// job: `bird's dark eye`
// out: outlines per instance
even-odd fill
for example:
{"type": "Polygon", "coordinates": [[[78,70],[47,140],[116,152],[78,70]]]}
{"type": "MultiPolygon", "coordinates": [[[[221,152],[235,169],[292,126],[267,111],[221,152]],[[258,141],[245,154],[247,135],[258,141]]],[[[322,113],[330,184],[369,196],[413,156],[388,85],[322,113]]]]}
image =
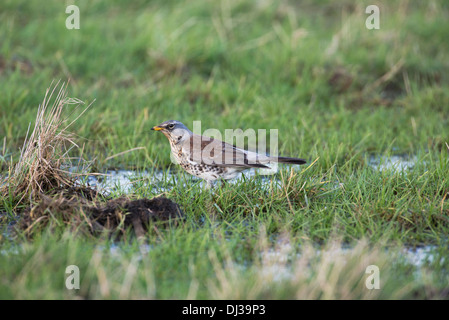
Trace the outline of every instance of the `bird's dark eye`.
{"type": "Polygon", "coordinates": [[[168,129],[170,129],[170,130],[174,128],[176,126],[174,124],[170,124],[169,126],[168,124],[168,129]]]}

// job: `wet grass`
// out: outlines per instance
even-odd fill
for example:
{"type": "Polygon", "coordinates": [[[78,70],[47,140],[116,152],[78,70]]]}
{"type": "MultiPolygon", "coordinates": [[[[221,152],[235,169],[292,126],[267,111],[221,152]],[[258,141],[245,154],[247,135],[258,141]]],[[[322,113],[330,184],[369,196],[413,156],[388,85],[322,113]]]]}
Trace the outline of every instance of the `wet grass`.
{"type": "MultiPolygon", "coordinates": [[[[148,227],[145,249],[140,248],[132,230],[117,246],[106,236],[98,238],[72,231],[56,217],[50,228],[38,231],[31,241],[19,232],[10,237],[9,227],[18,211],[16,197],[3,197],[1,218],[0,291],[1,298],[320,298],[445,298],[448,286],[449,182],[448,140],[449,74],[447,37],[449,8],[444,1],[399,1],[381,6],[381,30],[366,30],[364,9],[369,2],[291,1],[228,1],[127,2],[78,1],[81,12],[81,30],[65,29],[65,4],[54,1],[43,6],[37,1],[6,1],[0,7],[0,111],[0,166],[4,176],[10,163],[17,163],[29,124],[35,119],[39,103],[52,80],[70,78],[69,95],[94,104],[71,128],[78,146],[70,156],[92,160],[91,172],[102,172],[109,168],[125,168],[151,171],[170,168],[177,178],[162,183],[166,196],[180,204],[186,216],[184,224],[168,228],[148,227]],[[284,166],[271,185],[258,177],[220,186],[211,194],[171,165],[166,138],[149,130],[153,125],[175,118],[191,128],[193,120],[201,120],[203,128],[279,129],[280,154],[307,158],[310,164],[293,171],[284,166]],[[275,248],[280,238],[287,237],[293,251],[283,254],[294,277],[285,282],[263,277],[263,252],[275,248]],[[368,164],[372,155],[404,155],[417,156],[414,167],[402,170],[377,170],[368,164]],[[433,257],[418,269],[397,254],[403,247],[433,246],[433,257]],[[380,266],[382,289],[375,293],[364,288],[365,269],[370,263],[380,266]],[[74,263],[81,269],[81,290],[71,291],[64,287],[65,268],[74,263]],[[317,251],[326,252],[333,241],[354,248],[348,256],[337,254],[335,268],[317,251]]],[[[137,198],[151,197],[161,193],[147,178],[135,180],[132,191],[137,198]]]]}

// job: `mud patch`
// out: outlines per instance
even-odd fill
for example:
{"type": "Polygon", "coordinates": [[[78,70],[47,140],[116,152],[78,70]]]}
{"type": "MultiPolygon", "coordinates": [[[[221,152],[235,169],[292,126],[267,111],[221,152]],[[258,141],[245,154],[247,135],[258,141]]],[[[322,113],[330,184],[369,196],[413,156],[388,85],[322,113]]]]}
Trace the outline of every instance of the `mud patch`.
{"type": "Polygon", "coordinates": [[[176,203],[165,197],[157,197],[150,199],[132,199],[125,197],[108,200],[90,200],[79,194],[73,194],[69,197],[65,192],[58,195],[52,196],[41,195],[38,203],[32,207],[25,210],[17,225],[19,229],[24,230],[27,236],[31,236],[37,231],[45,227],[53,228],[64,224],[77,233],[99,234],[108,233],[114,234],[119,237],[125,234],[127,229],[133,229],[138,238],[144,237],[150,226],[157,222],[157,226],[172,225],[178,225],[185,215],[176,203]]]}

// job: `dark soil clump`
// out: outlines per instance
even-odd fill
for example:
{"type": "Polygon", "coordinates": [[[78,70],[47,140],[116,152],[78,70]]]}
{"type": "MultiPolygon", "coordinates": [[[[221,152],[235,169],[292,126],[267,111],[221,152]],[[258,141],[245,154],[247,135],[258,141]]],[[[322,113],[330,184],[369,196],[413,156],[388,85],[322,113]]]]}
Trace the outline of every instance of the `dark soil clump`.
{"type": "Polygon", "coordinates": [[[143,237],[151,224],[164,225],[178,225],[185,215],[177,204],[171,200],[162,196],[149,199],[132,199],[125,197],[107,200],[100,200],[88,199],[96,191],[87,192],[83,189],[82,195],[77,193],[82,189],[78,189],[69,196],[66,192],[51,196],[40,194],[37,204],[25,210],[18,222],[18,227],[23,230],[30,236],[36,231],[44,226],[65,224],[70,225],[74,231],[93,234],[108,232],[122,234],[129,228],[133,229],[138,237],[143,237]]]}

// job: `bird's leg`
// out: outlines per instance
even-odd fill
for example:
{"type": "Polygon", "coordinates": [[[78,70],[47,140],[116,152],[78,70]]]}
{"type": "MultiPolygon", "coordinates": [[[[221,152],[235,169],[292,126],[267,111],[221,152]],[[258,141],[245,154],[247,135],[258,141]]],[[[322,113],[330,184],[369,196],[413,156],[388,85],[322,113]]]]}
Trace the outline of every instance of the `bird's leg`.
{"type": "Polygon", "coordinates": [[[225,179],[221,179],[221,186],[222,188],[228,183],[225,179]]]}
{"type": "Polygon", "coordinates": [[[214,188],[213,187],[214,184],[212,180],[206,180],[207,183],[206,188],[206,189],[210,190],[214,188]]]}
{"type": "Polygon", "coordinates": [[[214,181],[212,180],[206,180],[207,184],[206,185],[206,189],[211,191],[207,194],[208,198],[206,201],[205,207],[209,215],[211,222],[214,222],[218,213],[215,207],[214,191],[213,189],[214,181]]]}

